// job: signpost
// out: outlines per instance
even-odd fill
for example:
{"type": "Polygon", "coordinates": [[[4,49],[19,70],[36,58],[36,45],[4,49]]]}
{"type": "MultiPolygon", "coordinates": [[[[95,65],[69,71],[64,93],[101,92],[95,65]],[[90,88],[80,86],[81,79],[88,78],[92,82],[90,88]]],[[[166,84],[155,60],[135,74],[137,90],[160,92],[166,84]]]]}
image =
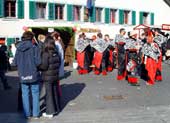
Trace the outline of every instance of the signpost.
{"type": "Polygon", "coordinates": [[[170,24],[162,24],[162,30],[170,31],[170,24]]]}

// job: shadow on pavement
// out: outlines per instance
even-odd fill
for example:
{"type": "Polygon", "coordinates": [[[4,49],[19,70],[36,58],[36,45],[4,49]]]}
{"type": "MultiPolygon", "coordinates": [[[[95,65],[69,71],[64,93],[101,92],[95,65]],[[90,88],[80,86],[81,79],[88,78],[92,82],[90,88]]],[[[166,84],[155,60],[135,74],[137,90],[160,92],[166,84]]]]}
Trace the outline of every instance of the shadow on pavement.
{"type": "Polygon", "coordinates": [[[12,88],[8,90],[4,90],[2,86],[2,84],[0,84],[0,101],[1,99],[0,108],[0,113],[8,113],[17,112],[18,104],[18,99],[19,83],[19,78],[14,76],[7,76],[7,79],[8,83],[11,87],[12,88]]]}
{"type": "Polygon", "coordinates": [[[7,79],[8,83],[11,87],[12,88],[8,90],[4,90],[0,79],[0,101],[1,99],[0,104],[0,122],[3,123],[13,123],[11,122],[20,123],[28,123],[27,119],[24,118],[22,114],[18,112],[18,100],[19,84],[19,78],[15,76],[7,76],[7,79]]]}
{"type": "Polygon", "coordinates": [[[73,71],[69,71],[65,70],[64,72],[64,76],[60,78],[60,80],[68,78],[70,75],[71,77],[71,72],[73,71]]]}
{"type": "MultiPolygon", "coordinates": [[[[41,87],[40,94],[40,109],[42,111],[40,111],[42,115],[43,111],[44,113],[46,109],[45,98],[46,93],[45,90],[45,86],[42,82],[40,86],[41,86],[40,89],[41,87]]],[[[67,70],[64,71],[64,76],[60,78],[60,81],[69,77],[70,75],[71,77],[71,72],[73,71],[67,70]]],[[[62,87],[61,85],[61,90],[63,90],[62,87]]]]}
{"type": "Polygon", "coordinates": [[[61,101],[61,112],[70,101],[75,99],[75,98],[79,96],[85,87],[86,85],[83,83],[76,83],[72,84],[65,84],[61,85],[62,94],[61,101]]]}
{"type": "MultiPolygon", "coordinates": [[[[61,91],[60,104],[61,104],[60,107],[61,111],[59,112],[63,112],[62,111],[67,105],[71,100],[73,100],[79,96],[85,87],[86,85],[83,83],[74,83],[72,84],[63,84],[59,87],[61,87],[61,91]]],[[[44,103],[45,97],[45,92],[44,88],[45,89],[43,85],[43,88],[41,89],[43,89],[41,93],[42,93],[40,97],[40,105],[41,113],[45,112],[46,108],[45,101],[44,103]]]]}

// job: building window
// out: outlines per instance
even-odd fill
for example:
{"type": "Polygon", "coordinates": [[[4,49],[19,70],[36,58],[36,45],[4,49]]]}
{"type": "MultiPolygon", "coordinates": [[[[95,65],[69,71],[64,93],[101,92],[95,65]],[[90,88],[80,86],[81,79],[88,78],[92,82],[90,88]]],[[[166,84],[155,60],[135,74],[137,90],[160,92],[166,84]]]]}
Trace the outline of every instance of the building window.
{"type": "Polygon", "coordinates": [[[110,22],[112,23],[116,23],[116,16],[117,10],[115,9],[111,9],[110,12],[110,22]]]}
{"type": "Polygon", "coordinates": [[[10,0],[6,0],[5,3],[5,17],[16,17],[16,0],[12,0],[12,1],[10,0]]]}
{"type": "Polygon", "coordinates": [[[126,11],[125,9],[124,14],[124,24],[128,24],[129,22],[129,11],[126,11]]]}
{"type": "Polygon", "coordinates": [[[85,22],[89,22],[89,20],[90,10],[86,8],[84,8],[84,20],[85,22]]]}
{"type": "Polygon", "coordinates": [[[81,13],[81,6],[73,6],[73,20],[76,21],[80,21],[81,15],[80,17],[81,13]]]}
{"type": "Polygon", "coordinates": [[[64,5],[58,4],[56,5],[55,6],[55,12],[56,14],[55,19],[63,20],[64,18],[64,5]]]}
{"type": "Polygon", "coordinates": [[[148,17],[149,13],[144,12],[143,15],[143,24],[148,24],[148,17]]]}
{"type": "Polygon", "coordinates": [[[36,11],[37,9],[36,13],[37,11],[36,15],[37,19],[45,19],[46,15],[46,3],[36,3],[36,11]]]}
{"type": "Polygon", "coordinates": [[[104,9],[100,8],[96,8],[96,22],[101,22],[102,20],[102,10],[104,9]]]}
{"type": "MultiPolygon", "coordinates": [[[[151,19],[152,18],[153,19],[151,16],[153,14],[151,14],[147,12],[140,12],[140,16],[139,21],[140,24],[147,24],[145,25],[150,24],[151,19]],[[151,17],[151,18],[150,18],[150,17],[151,17]]],[[[152,22],[153,24],[153,21],[152,22]]]]}

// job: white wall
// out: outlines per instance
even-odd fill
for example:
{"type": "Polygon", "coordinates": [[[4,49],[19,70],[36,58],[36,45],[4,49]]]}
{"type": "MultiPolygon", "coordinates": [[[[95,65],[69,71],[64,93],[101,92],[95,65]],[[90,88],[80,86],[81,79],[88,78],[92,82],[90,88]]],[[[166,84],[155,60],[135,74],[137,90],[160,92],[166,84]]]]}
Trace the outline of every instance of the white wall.
{"type": "MultiPolygon", "coordinates": [[[[162,0],[95,0],[95,6],[102,7],[119,8],[130,10],[134,10],[138,12],[141,11],[150,12],[154,12],[155,14],[155,25],[160,25],[164,23],[170,23],[170,16],[167,15],[168,12],[170,12],[170,7],[162,0]]],[[[86,0],[65,0],[63,0],[68,2],[66,3],[75,4],[81,4],[86,5],[86,0]]],[[[137,13],[137,23],[139,23],[139,13],[137,13]]]]}
{"type": "MultiPolygon", "coordinates": [[[[126,25],[102,24],[93,23],[73,22],[59,21],[39,20],[29,20],[29,4],[28,0],[25,0],[25,19],[6,19],[0,18],[0,25],[1,29],[0,36],[12,37],[17,35],[21,35],[23,31],[22,28],[24,26],[73,26],[78,25],[82,27],[88,27],[101,29],[101,31],[105,34],[109,34],[112,38],[117,33],[121,27],[125,27],[127,30],[131,30],[133,26],[130,27],[126,25]]],[[[107,7],[121,9],[131,10],[135,10],[137,18],[136,19],[136,24],[140,23],[139,22],[139,11],[152,12],[156,13],[155,14],[155,25],[159,26],[165,23],[170,25],[170,16],[167,15],[168,12],[170,12],[170,7],[162,0],[95,0],[95,6],[102,7],[107,7]]],[[[51,2],[55,2],[67,4],[73,4],[82,5],[86,6],[86,0],[36,0],[38,1],[51,2]]],[[[66,21],[66,15],[64,18],[65,18],[66,21]]]]}

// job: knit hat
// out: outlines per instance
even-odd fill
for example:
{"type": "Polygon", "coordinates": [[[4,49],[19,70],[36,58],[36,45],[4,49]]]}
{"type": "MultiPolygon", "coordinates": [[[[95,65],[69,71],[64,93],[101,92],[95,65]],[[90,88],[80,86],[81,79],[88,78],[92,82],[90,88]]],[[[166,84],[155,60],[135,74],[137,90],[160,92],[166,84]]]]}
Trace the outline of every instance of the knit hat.
{"type": "Polygon", "coordinates": [[[22,36],[22,40],[32,40],[34,36],[34,33],[30,31],[25,31],[22,36]]]}

